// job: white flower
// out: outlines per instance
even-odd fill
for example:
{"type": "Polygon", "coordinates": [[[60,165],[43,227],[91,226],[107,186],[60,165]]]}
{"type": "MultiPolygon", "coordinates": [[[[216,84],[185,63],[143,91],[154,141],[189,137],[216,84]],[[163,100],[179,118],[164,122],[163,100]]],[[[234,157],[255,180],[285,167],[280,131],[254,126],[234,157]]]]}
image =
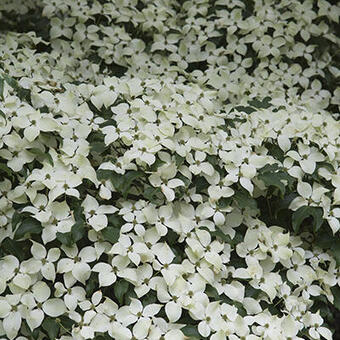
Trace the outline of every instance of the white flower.
{"type": "Polygon", "coordinates": [[[51,291],[47,284],[43,281],[39,281],[31,287],[32,294],[30,291],[22,295],[21,301],[23,305],[27,306],[26,314],[25,318],[27,323],[32,331],[36,328],[40,326],[44,318],[44,313],[42,309],[43,303],[50,297],[51,291]]]}
{"type": "Polygon", "coordinates": [[[7,295],[0,299],[0,318],[4,320],[2,320],[2,325],[4,332],[9,339],[14,339],[17,335],[21,326],[22,319],[23,315],[23,307],[19,304],[21,296],[20,294],[15,294],[13,295],[7,295]]]}
{"type": "Polygon", "coordinates": [[[104,105],[106,108],[112,105],[116,100],[118,96],[118,94],[107,86],[103,85],[98,85],[100,86],[96,86],[93,90],[92,95],[90,98],[91,102],[95,105],[98,110],[104,105]]]}
{"type": "Polygon", "coordinates": [[[332,230],[334,235],[340,228],[340,208],[334,208],[327,214],[326,218],[328,222],[328,223],[332,230]]]}
{"type": "Polygon", "coordinates": [[[35,156],[27,150],[26,150],[28,146],[28,142],[25,138],[21,138],[17,133],[13,132],[9,134],[2,137],[4,143],[9,147],[9,151],[2,156],[7,160],[7,164],[9,168],[16,172],[20,171],[26,163],[32,162],[35,156]]]}
{"type": "Polygon", "coordinates": [[[134,160],[132,159],[137,159],[137,163],[140,162],[144,162],[150,166],[155,162],[156,158],[154,154],[161,149],[161,146],[155,141],[151,139],[146,139],[142,140],[139,140],[135,141],[133,147],[128,150],[125,154],[125,155],[129,161],[134,160]]]}
{"type": "Polygon", "coordinates": [[[100,205],[94,197],[87,195],[85,199],[82,204],[84,211],[85,216],[88,223],[94,230],[99,231],[105,228],[108,224],[108,220],[106,214],[111,214],[115,213],[118,209],[113,206],[105,205],[100,205]]]}
{"type": "Polygon", "coordinates": [[[54,262],[55,262],[59,259],[60,255],[60,249],[56,248],[52,248],[47,252],[44,246],[38,243],[39,242],[32,241],[31,253],[35,259],[40,261],[40,266],[41,266],[40,270],[43,277],[50,281],[54,282],[56,276],[54,262]]]}
{"type": "Polygon", "coordinates": [[[305,182],[299,181],[297,185],[297,192],[298,192],[300,196],[295,198],[289,205],[289,209],[296,210],[302,206],[319,206],[321,200],[323,195],[327,192],[330,191],[319,184],[315,182],[313,184],[313,188],[309,183],[305,182]]]}
{"type": "Polygon", "coordinates": [[[69,280],[65,280],[65,286],[60,282],[55,283],[55,297],[59,298],[63,297],[64,302],[68,310],[72,311],[76,309],[80,301],[84,301],[85,299],[86,292],[85,292],[84,288],[78,286],[74,286],[73,287],[74,281],[69,280]]]}
{"type": "Polygon", "coordinates": [[[45,132],[50,131],[54,131],[58,129],[58,122],[51,117],[46,115],[42,115],[37,111],[28,105],[26,105],[21,108],[17,111],[18,116],[12,120],[14,126],[24,129],[24,135],[26,139],[30,142],[37,138],[41,131],[45,132]]]}
{"type": "Polygon", "coordinates": [[[319,313],[313,314],[309,312],[304,318],[306,323],[310,326],[309,331],[309,335],[314,339],[320,339],[320,335],[324,338],[328,340],[332,340],[333,338],[331,331],[328,328],[321,326],[323,324],[323,320],[319,313]]]}
{"type": "Polygon", "coordinates": [[[158,304],[149,304],[144,308],[142,304],[139,300],[132,298],[129,306],[125,306],[119,309],[117,313],[117,318],[122,324],[126,326],[132,324],[134,324],[132,331],[134,335],[137,339],[142,339],[146,337],[151,326],[151,317],[155,316],[161,309],[162,305],[158,304]]]}
{"type": "Polygon", "coordinates": [[[324,160],[324,156],[314,147],[309,147],[309,146],[302,143],[298,143],[298,152],[293,150],[287,152],[287,156],[293,159],[298,162],[303,171],[308,174],[312,174],[314,171],[316,167],[316,163],[324,160]]]}
{"type": "Polygon", "coordinates": [[[219,312],[219,302],[210,302],[206,308],[204,315],[202,315],[203,319],[198,325],[198,330],[201,335],[205,337],[207,337],[210,335],[211,331],[218,330],[219,330],[220,326],[223,322],[219,312]]]}
{"type": "Polygon", "coordinates": [[[146,256],[151,252],[148,248],[145,243],[140,242],[136,241],[137,242],[132,242],[131,238],[129,236],[125,235],[122,234],[119,239],[118,242],[113,245],[109,253],[112,254],[116,254],[120,255],[125,256],[127,255],[130,260],[137,266],[138,266],[141,260],[141,256],[146,256]]]}
{"type": "Polygon", "coordinates": [[[214,169],[212,165],[208,162],[203,162],[206,158],[206,154],[205,153],[200,151],[196,151],[194,157],[190,154],[186,155],[186,159],[190,164],[189,169],[194,175],[198,175],[202,173],[202,172],[208,176],[212,176],[214,172],[214,169]]]}
{"type": "Polygon", "coordinates": [[[208,192],[212,200],[216,201],[223,197],[227,198],[232,196],[234,194],[234,190],[229,186],[234,183],[232,182],[226,178],[221,179],[219,174],[217,172],[217,176],[216,176],[211,184],[208,189],[208,192]]]}
{"type": "Polygon", "coordinates": [[[152,205],[148,205],[148,206],[142,209],[143,213],[145,216],[147,222],[153,225],[155,225],[157,231],[160,236],[164,236],[167,234],[168,228],[168,227],[171,228],[171,226],[174,221],[172,217],[173,213],[173,210],[171,205],[160,206],[157,210],[156,207],[152,205]]]}
{"type": "Polygon", "coordinates": [[[64,171],[63,170],[61,171],[57,171],[55,174],[56,179],[54,187],[50,190],[49,195],[49,202],[51,202],[61,195],[64,194],[78,198],[80,197],[79,191],[75,188],[79,186],[82,182],[82,179],[78,175],[64,171]]]}
{"type": "Polygon", "coordinates": [[[124,215],[123,218],[127,223],[123,224],[120,229],[122,233],[126,233],[134,229],[137,235],[141,236],[145,234],[145,229],[144,225],[146,221],[145,216],[141,210],[136,210],[136,211],[124,215]]]}
{"type": "Polygon", "coordinates": [[[44,224],[44,227],[42,233],[42,239],[45,244],[52,241],[56,238],[56,232],[65,233],[70,232],[72,227],[75,223],[75,220],[72,214],[72,212],[66,201],[61,202],[53,201],[49,207],[53,215],[49,222],[44,224]]]}
{"type": "MultiPolygon", "coordinates": [[[[177,178],[172,178],[176,176],[177,169],[176,165],[170,161],[169,157],[165,158],[168,162],[163,165],[157,168],[157,172],[153,173],[149,178],[150,183],[155,187],[160,187],[168,202],[169,201],[173,201],[175,198],[175,193],[173,189],[180,186],[184,186],[184,182],[177,178]]],[[[164,158],[161,157],[162,161],[164,158]]]]}
{"type": "Polygon", "coordinates": [[[68,257],[69,258],[63,258],[58,261],[57,268],[57,273],[67,273],[71,272],[74,278],[84,284],[85,284],[86,280],[90,277],[91,272],[91,268],[88,263],[94,262],[97,258],[96,250],[93,247],[89,246],[82,248],[78,254],[78,249],[76,245],[70,247],[61,247],[68,257]]]}

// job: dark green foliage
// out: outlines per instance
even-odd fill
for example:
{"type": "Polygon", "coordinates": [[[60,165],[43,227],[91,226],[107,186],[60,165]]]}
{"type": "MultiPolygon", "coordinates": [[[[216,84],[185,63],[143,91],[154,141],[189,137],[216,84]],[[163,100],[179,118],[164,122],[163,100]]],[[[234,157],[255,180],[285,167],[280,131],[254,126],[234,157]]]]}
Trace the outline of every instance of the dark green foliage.
{"type": "Polygon", "coordinates": [[[292,225],[294,232],[298,232],[303,221],[309,217],[313,217],[313,229],[316,233],[319,230],[323,222],[323,209],[319,207],[317,207],[303,206],[293,213],[292,220],[292,225]]]}
{"type": "Polygon", "coordinates": [[[40,162],[44,161],[46,159],[51,166],[54,166],[54,163],[52,158],[50,154],[49,153],[38,148],[30,148],[28,151],[34,155],[40,162]]]}
{"type": "Polygon", "coordinates": [[[120,234],[120,233],[119,229],[112,227],[109,226],[107,227],[101,231],[102,236],[105,241],[108,241],[113,244],[117,242],[119,238],[120,234]]]}
{"type": "Polygon", "coordinates": [[[129,283],[126,281],[122,279],[120,279],[114,284],[113,288],[115,297],[116,297],[120,305],[121,304],[122,306],[124,299],[124,295],[128,292],[129,288],[129,283]]]}
{"type": "Polygon", "coordinates": [[[14,239],[17,240],[22,238],[27,234],[40,234],[42,230],[42,227],[40,222],[33,218],[29,217],[29,218],[24,219],[15,232],[14,239]]]}
{"type": "Polygon", "coordinates": [[[57,319],[55,319],[48,317],[46,318],[45,318],[42,324],[42,327],[46,332],[49,337],[49,339],[53,340],[57,338],[59,333],[60,327],[56,320],[57,319]]]}
{"type": "Polygon", "coordinates": [[[251,197],[247,191],[243,189],[238,189],[240,190],[235,190],[235,194],[233,195],[233,199],[241,209],[244,208],[257,209],[257,204],[255,199],[251,197]]]}

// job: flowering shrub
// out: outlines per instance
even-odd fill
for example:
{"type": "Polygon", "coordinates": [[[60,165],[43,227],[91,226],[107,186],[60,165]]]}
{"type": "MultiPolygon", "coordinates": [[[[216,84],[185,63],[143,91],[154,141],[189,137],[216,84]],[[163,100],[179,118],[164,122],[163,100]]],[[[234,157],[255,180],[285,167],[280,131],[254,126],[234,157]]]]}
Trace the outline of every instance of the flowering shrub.
{"type": "Polygon", "coordinates": [[[4,339],[86,339],[150,340],[194,339],[231,340],[336,339],[336,309],[340,309],[340,198],[339,47],[338,29],[340,8],[335,1],[201,0],[182,1],[110,0],[2,0],[0,4],[0,273],[0,336],[4,339]]]}

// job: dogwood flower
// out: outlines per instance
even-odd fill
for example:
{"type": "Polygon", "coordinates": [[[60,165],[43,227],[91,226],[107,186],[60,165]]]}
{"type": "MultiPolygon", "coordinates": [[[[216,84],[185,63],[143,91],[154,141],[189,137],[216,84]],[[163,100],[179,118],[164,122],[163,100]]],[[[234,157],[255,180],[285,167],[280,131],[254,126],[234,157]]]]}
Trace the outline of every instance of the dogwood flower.
{"type": "Polygon", "coordinates": [[[175,199],[175,193],[173,189],[177,187],[185,185],[183,181],[177,178],[174,178],[177,172],[177,168],[175,164],[171,162],[170,157],[163,156],[163,159],[168,161],[163,166],[158,167],[157,172],[152,174],[149,178],[151,185],[155,187],[160,187],[167,200],[171,202],[175,199]]]}
{"type": "Polygon", "coordinates": [[[302,143],[298,143],[298,151],[296,151],[292,150],[287,152],[287,156],[293,159],[298,162],[303,171],[308,174],[312,174],[314,171],[316,167],[316,163],[318,162],[322,162],[324,160],[324,156],[314,147],[309,147],[309,146],[302,143]]]}
{"type": "Polygon", "coordinates": [[[138,266],[141,260],[141,256],[147,256],[150,251],[146,245],[144,243],[136,241],[137,242],[132,242],[132,240],[129,236],[125,235],[122,234],[119,239],[117,243],[114,244],[109,252],[111,254],[115,254],[123,256],[128,256],[129,259],[137,266],[138,266]]]}
{"type": "Polygon", "coordinates": [[[18,117],[13,118],[12,122],[14,126],[24,129],[24,135],[27,140],[31,142],[37,138],[41,131],[45,132],[50,131],[56,131],[58,128],[58,122],[51,117],[47,115],[42,115],[37,111],[30,106],[26,105],[17,110],[18,117]]]}
{"type": "Polygon", "coordinates": [[[190,154],[189,153],[186,157],[187,162],[191,164],[189,167],[189,169],[194,175],[198,175],[202,173],[202,172],[207,175],[212,176],[214,172],[213,166],[208,162],[203,162],[206,158],[206,154],[205,153],[200,151],[196,151],[194,156],[190,154]]]}
{"type": "Polygon", "coordinates": [[[314,339],[320,339],[320,335],[326,339],[331,340],[333,337],[331,332],[328,328],[321,326],[323,323],[323,319],[320,315],[319,313],[311,314],[313,313],[308,312],[304,317],[304,321],[309,327],[310,325],[309,331],[309,335],[314,339]]]}
{"type": "Polygon", "coordinates": [[[84,288],[77,286],[73,286],[74,282],[66,280],[65,281],[65,286],[60,282],[56,282],[54,286],[55,290],[55,294],[54,292],[55,297],[59,298],[63,297],[63,298],[65,305],[69,311],[74,311],[77,307],[79,302],[85,300],[86,293],[84,289],[84,288]]]}
{"type": "Polygon", "coordinates": [[[60,255],[60,249],[56,248],[52,248],[47,251],[44,246],[37,242],[33,241],[32,242],[31,252],[34,258],[35,259],[40,261],[40,271],[44,278],[53,282],[54,282],[56,274],[54,262],[55,262],[59,259],[60,255]]]}
{"type": "Polygon", "coordinates": [[[90,246],[85,247],[78,251],[78,247],[75,245],[71,247],[62,246],[62,250],[64,251],[68,258],[63,258],[58,261],[57,268],[57,273],[66,273],[71,272],[74,278],[80,282],[84,284],[90,276],[91,272],[91,268],[88,263],[90,263],[96,260],[97,256],[94,248],[90,246]]]}
{"type": "Polygon", "coordinates": [[[119,210],[116,207],[107,205],[100,205],[94,197],[87,195],[85,199],[82,204],[83,209],[84,207],[84,212],[87,222],[95,231],[99,231],[107,227],[108,221],[106,214],[112,214],[119,210]]]}
{"type": "Polygon", "coordinates": [[[302,206],[318,206],[320,201],[321,201],[322,195],[323,195],[330,190],[325,188],[319,184],[315,182],[313,184],[313,188],[309,183],[300,181],[297,185],[297,192],[298,192],[300,196],[296,197],[290,204],[289,208],[295,211],[296,210],[302,206]]]}
{"type": "Polygon", "coordinates": [[[132,331],[134,335],[137,339],[142,339],[146,337],[151,326],[152,322],[151,317],[152,317],[159,313],[162,306],[159,304],[149,304],[145,308],[139,300],[132,298],[129,306],[125,306],[120,308],[117,313],[117,320],[121,322],[123,325],[127,325],[134,324],[132,331]]]}
{"type": "Polygon", "coordinates": [[[0,318],[4,320],[2,320],[2,327],[6,336],[10,339],[14,339],[17,335],[21,326],[24,310],[24,306],[20,304],[21,294],[15,294],[13,295],[8,295],[0,298],[0,318]]]}

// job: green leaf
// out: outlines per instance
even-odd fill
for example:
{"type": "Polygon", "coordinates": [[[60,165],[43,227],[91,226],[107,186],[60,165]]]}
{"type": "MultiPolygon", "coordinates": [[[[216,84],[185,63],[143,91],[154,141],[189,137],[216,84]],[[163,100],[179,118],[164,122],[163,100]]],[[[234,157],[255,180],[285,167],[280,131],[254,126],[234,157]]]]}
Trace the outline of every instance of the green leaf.
{"type": "Polygon", "coordinates": [[[207,231],[213,236],[220,239],[225,242],[231,244],[233,244],[233,241],[230,236],[224,233],[221,229],[216,226],[216,230],[215,231],[211,231],[206,227],[199,228],[207,231]]]}
{"type": "Polygon", "coordinates": [[[175,152],[175,156],[176,166],[179,167],[185,162],[185,157],[183,157],[179,155],[176,153],[175,152]]]}
{"type": "Polygon", "coordinates": [[[73,320],[64,315],[63,315],[58,318],[61,320],[61,324],[67,329],[71,329],[72,327],[76,322],[73,320]]]}
{"type": "Polygon", "coordinates": [[[91,144],[90,142],[90,147],[91,151],[95,152],[99,154],[100,154],[107,150],[108,146],[106,146],[104,142],[92,142],[91,144]]]}
{"type": "Polygon", "coordinates": [[[161,189],[159,187],[155,188],[151,186],[149,186],[145,188],[143,195],[145,199],[152,203],[156,203],[158,198],[159,198],[159,194],[161,193],[161,189]]]}
{"type": "Polygon", "coordinates": [[[9,86],[11,86],[12,88],[16,88],[18,86],[17,81],[13,79],[13,78],[8,75],[4,73],[3,75],[4,81],[5,79],[9,86]]]}
{"type": "Polygon", "coordinates": [[[35,219],[30,217],[23,220],[23,221],[17,229],[15,233],[14,238],[15,240],[19,239],[23,237],[27,234],[37,234],[41,233],[42,229],[41,223],[35,219]]]}
{"type": "Polygon", "coordinates": [[[113,172],[110,170],[106,170],[100,169],[96,172],[98,180],[111,180],[111,179],[113,172]]]}
{"type": "Polygon", "coordinates": [[[180,179],[184,182],[185,186],[186,187],[187,187],[191,184],[191,180],[180,173],[179,172],[176,176],[176,178],[180,179]]]}
{"type": "Polygon", "coordinates": [[[292,218],[292,225],[294,232],[298,232],[302,223],[305,219],[309,217],[313,217],[313,225],[314,231],[318,231],[321,226],[323,222],[323,209],[319,207],[316,207],[304,206],[302,207],[301,207],[293,213],[292,218]]]}
{"type": "Polygon", "coordinates": [[[232,303],[238,310],[238,314],[239,314],[243,317],[244,317],[248,314],[247,313],[244,307],[243,308],[243,304],[237,301],[232,300],[234,301],[232,303]]]}
{"type": "Polygon", "coordinates": [[[238,190],[240,191],[236,191],[233,197],[233,198],[237,203],[240,209],[245,208],[257,209],[257,204],[255,199],[250,196],[248,192],[238,190]]]}
{"type": "Polygon", "coordinates": [[[72,238],[74,243],[75,243],[80,240],[85,236],[86,232],[85,225],[83,221],[78,221],[72,226],[71,233],[72,238]]]}
{"type": "Polygon", "coordinates": [[[97,273],[92,272],[89,279],[87,280],[85,289],[86,291],[87,296],[92,296],[93,292],[97,289],[99,281],[98,282],[98,277],[97,273]]]}
{"type": "Polygon", "coordinates": [[[0,97],[3,101],[4,97],[4,79],[2,78],[0,78],[0,97]]]}
{"type": "Polygon", "coordinates": [[[259,295],[260,295],[262,291],[260,289],[256,289],[250,285],[246,285],[245,290],[245,296],[247,297],[251,297],[255,299],[257,299],[259,295]]]}
{"type": "Polygon", "coordinates": [[[5,113],[1,110],[0,111],[0,116],[1,116],[6,119],[6,117],[5,113]]]}
{"type": "Polygon", "coordinates": [[[338,237],[333,235],[329,227],[325,230],[321,230],[316,236],[314,241],[316,246],[317,246],[323,249],[324,250],[328,250],[332,248],[333,244],[334,244],[338,241],[337,240],[338,237]]]}
{"type": "Polygon", "coordinates": [[[336,286],[331,287],[331,290],[334,297],[334,307],[340,311],[340,288],[337,284],[336,286]]]}
{"type": "Polygon", "coordinates": [[[331,253],[335,259],[338,266],[340,266],[340,239],[337,237],[335,241],[334,241],[330,250],[331,253]]]}
{"type": "Polygon", "coordinates": [[[189,339],[193,337],[200,339],[201,339],[201,337],[200,333],[199,333],[196,325],[186,325],[185,327],[181,328],[181,330],[185,336],[189,337],[189,339]]]}
{"type": "Polygon", "coordinates": [[[12,222],[12,231],[14,231],[16,227],[21,220],[21,215],[16,211],[15,211],[12,217],[11,224],[12,222]]]}
{"type": "Polygon", "coordinates": [[[122,306],[123,302],[124,296],[127,292],[129,288],[129,283],[126,281],[121,279],[115,283],[113,288],[115,297],[116,297],[118,301],[122,306]]]}
{"type": "Polygon", "coordinates": [[[74,215],[75,219],[78,223],[78,221],[83,221],[84,223],[85,219],[84,221],[83,211],[84,209],[79,203],[74,209],[74,215]]]}
{"type": "Polygon", "coordinates": [[[124,296],[123,305],[129,305],[131,303],[131,299],[139,299],[137,295],[134,290],[134,289],[131,288],[131,285],[128,290],[125,294],[124,296]]]}
{"type": "Polygon", "coordinates": [[[104,121],[104,122],[99,124],[100,128],[102,128],[106,126],[115,126],[115,127],[117,126],[117,122],[113,119],[111,118],[104,121]]]}
{"type": "Polygon", "coordinates": [[[6,164],[2,163],[0,163],[0,174],[1,172],[6,173],[7,176],[13,178],[13,172],[6,164]]]}
{"type": "Polygon", "coordinates": [[[3,77],[4,79],[8,84],[10,86],[17,92],[17,96],[22,100],[25,100],[29,102],[31,101],[30,94],[30,90],[23,88],[22,88],[16,80],[5,73],[3,73],[3,77]]]}
{"type": "Polygon", "coordinates": [[[33,339],[36,340],[38,339],[40,334],[40,330],[37,328],[36,328],[32,331],[28,325],[26,320],[25,319],[22,323],[23,329],[28,333],[29,337],[29,339],[33,339]]]}
{"type": "Polygon", "coordinates": [[[93,338],[95,340],[112,340],[112,338],[107,334],[100,334],[102,335],[98,335],[93,338]]]}
{"type": "Polygon", "coordinates": [[[202,193],[201,192],[209,187],[209,183],[208,182],[204,177],[200,176],[195,178],[194,178],[192,182],[196,189],[197,194],[198,193],[202,193]]]}
{"type": "Polygon", "coordinates": [[[216,300],[220,300],[220,296],[218,292],[215,287],[214,287],[209,284],[207,284],[206,287],[205,292],[207,296],[216,300]]]}
{"type": "Polygon", "coordinates": [[[174,245],[178,244],[178,240],[179,236],[176,232],[170,229],[168,229],[168,231],[166,235],[163,237],[165,238],[164,241],[165,241],[170,245],[174,245]]]}
{"type": "Polygon", "coordinates": [[[111,226],[118,228],[120,228],[125,222],[121,216],[113,215],[109,215],[108,218],[108,225],[111,226]]]}
{"type": "Polygon", "coordinates": [[[232,199],[232,197],[228,197],[228,198],[223,197],[218,200],[217,204],[220,209],[223,209],[231,205],[232,199]]]}
{"type": "Polygon", "coordinates": [[[279,162],[283,162],[284,158],[284,153],[278,145],[271,143],[268,142],[263,145],[268,149],[268,151],[269,155],[273,156],[275,159],[281,161],[279,162]]]}
{"type": "Polygon", "coordinates": [[[262,101],[257,99],[256,99],[249,101],[249,104],[254,107],[257,108],[269,108],[271,106],[270,101],[273,100],[269,97],[264,97],[262,101]]]}
{"type": "Polygon", "coordinates": [[[63,244],[64,245],[68,246],[72,246],[73,243],[72,234],[71,232],[64,233],[58,232],[57,231],[56,236],[57,240],[63,244]]]}
{"type": "Polygon", "coordinates": [[[150,166],[150,171],[156,172],[158,168],[166,163],[166,162],[163,161],[159,159],[155,159],[157,160],[150,166]]]}
{"type": "Polygon", "coordinates": [[[140,171],[128,171],[123,175],[121,175],[109,170],[98,170],[97,173],[98,180],[110,180],[117,191],[123,194],[124,198],[126,198],[131,188],[133,181],[145,175],[144,172],[140,171]]]}
{"type": "Polygon", "coordinates": [[[46,318],[45,318],[42,324],[42,328],[47,332],[49,339],[57,339],[59,333],[60,327],[58,323],[55,321],[57,320],[49,317],[48,317],[46,318]]]}
{"type": "Polygon", "coordinates": [[[283,210],[288,210],[288,208],[292,200],[298,196],[298,194],[296,193],[291,193],[287,195],[283,198],[284,199],[278,200],[275,204],[275,217],[277,218],[279,212],[283,210]]]}
{"type": "Polygon", "coordinates": [[[51,166],[54,166],[54,164],[53,160],[51,156],[48,152],[45,152],[38,148],[30,148],[28,151],[38,157],[42,160],[44,160],[46,159],[51,166]]]}
{"type": "Polygon", "coordinates": [[[122,192],[123,196],[126,198],[129,192],[132,185],[133,181],[139,178],[144,176],[144,172],[140,171],[127,171],[122,177],[120,183],[120,184],[117,189],[121,192],[122,192]]]}
{"type": "Polygon", "coordinates": [[[22,241],[15,241],[7,237],[1,243],[1,253],[5,255],[13,255],[19,259],[21,261],[23,261],[25,258],[23,250],[24,242],[22,241]]]}
{"type": "Polygon", "coordinates": [[[113,244],[115,244],[118,240],[120,235],[120,231],[119,229],[114,227],[109,227],[109,226],[100,231],[103,237],[103,239],[113,244]]]}
{"type": "Polygon", "coordinates": [[[280,169],[279,168],[278,164],[266,164],[263,168],[259,169],[258,172],[259,174],[271,172],[275,172],[280,169]]]}
{"type": "Polygon", "coordinates": [[[290,176],[286,173],[280,171],[278,172],[266,172],[262,174],[259,175],[258,178],[263,181],[266,186],[274,186],[278,188],[281,192],[283,197],[285,195],[286,187],[285,189],[286,185],[285,186],[284,181],[288,182],[286,184],[288,185],[290,176]]]}
{"type": "Polygon", "coordinates": [[[251,113],[256,111],[256,109],[252,107],[248,106],[250,107],[240,106],[235,107],[236,110],[240,112],[244,112],[248,114],[252,114],[251,113]]]}
{"type": "Polygon", "coordinates": [[[158,299],[157,300],[157,295],[154,291],[150,290],[145,296],[145,298],[143,295],[143,298],[142,303],[144,307],[150,304],[152,304],[157,303],[158,299]]]}

